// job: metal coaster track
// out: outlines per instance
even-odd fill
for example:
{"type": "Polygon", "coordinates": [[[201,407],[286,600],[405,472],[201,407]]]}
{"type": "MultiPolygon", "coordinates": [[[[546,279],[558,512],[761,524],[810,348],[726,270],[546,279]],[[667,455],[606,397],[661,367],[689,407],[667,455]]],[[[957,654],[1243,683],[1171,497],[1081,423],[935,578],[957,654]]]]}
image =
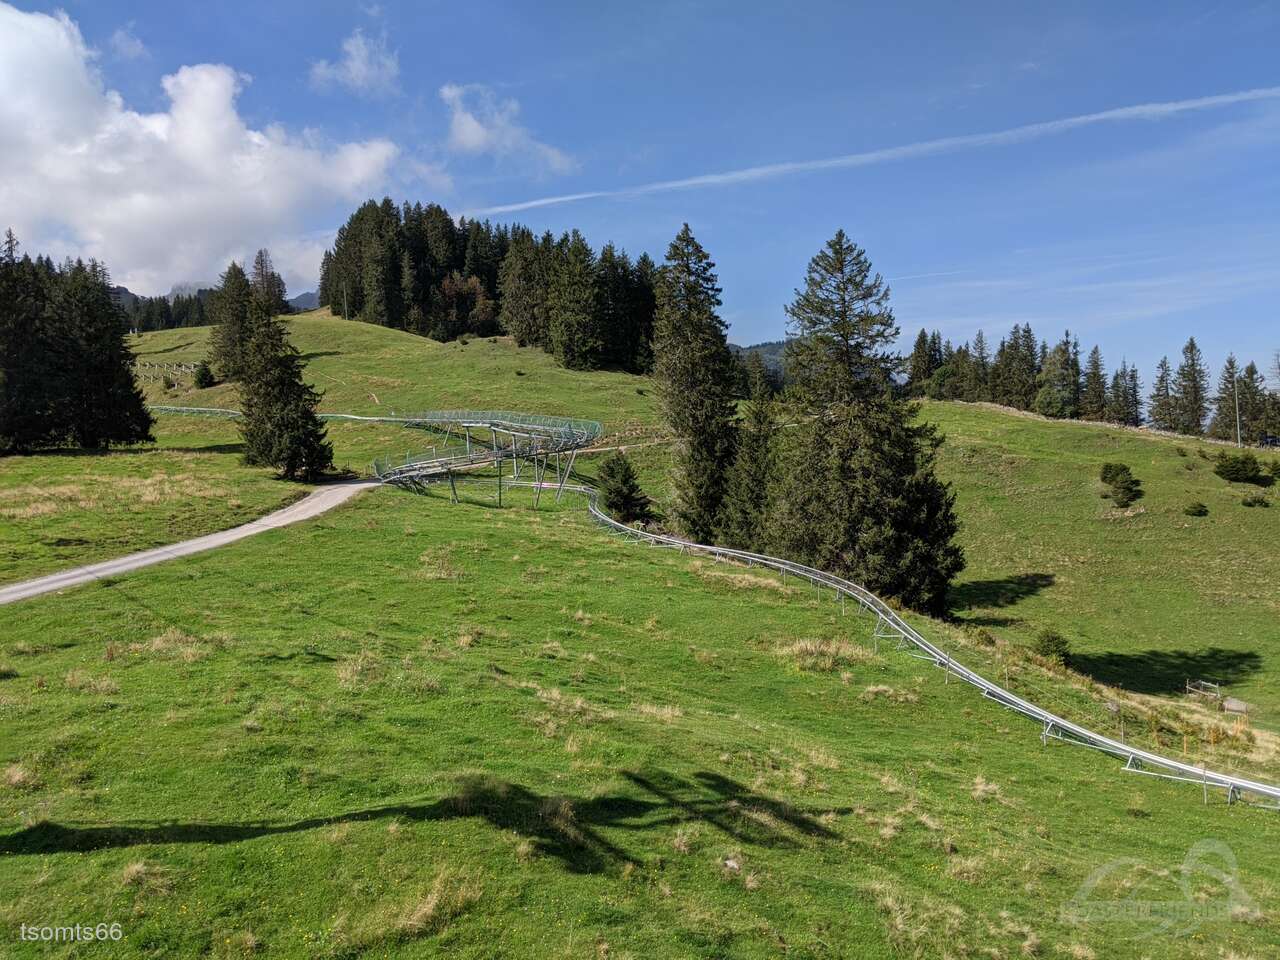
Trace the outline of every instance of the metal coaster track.
{"type": "MultiPolygon", "coordinates": [[[[627,526],[608,516],[599,506],[597,490],[587,485],[567,483],[577,451],[601,437],[602,425],[594,421],[529,415],[503,411],[431,411],[413,415],[370,417],[342,414],[321,414],[328,419],[399,423],[445,433],[446,443],[455,436],[466,445],[451,455],[428,454],[396,461],[374,461],[373,474],[384,483],[413,487],[448,479],[452,487],[454,473],[484,466],[498,466],[500,492],[503,462],[512,462],[512,485],[557,489],[557,500],[566,491],[586,496],[591,517],[609,531],[631,540],[778,570],[832,591],[835,598],[851,600],[876,617],[875,637],[890,639],[979,690],[983,696],[1042,725],[1042,743],[1052,739],[1097,750],[1123,760],[1127,771],[1226,790],[1228,803],[1241,799],[1271,809],[1280,809],[1280,786],[1208,769],[1154,753],[1094,731],[1040,707],[966,667],[921,634],[874,593],[850,581],[812,567],[768,555],[703,544],[627,526]],[[518,480],[521,460],[533,463],[533,481],[518,480]],[[549,456],[556,456],[556,480],[550,484],[544,479],[549,456]],[[567,452],[570,461],[562,473],[558,459],[567,452]],[[471,435],[473,430],[489,433],[488,440],[471,435]]],[[[239,417],[238,411],[153,406],[157,412],[239,417]]]]}

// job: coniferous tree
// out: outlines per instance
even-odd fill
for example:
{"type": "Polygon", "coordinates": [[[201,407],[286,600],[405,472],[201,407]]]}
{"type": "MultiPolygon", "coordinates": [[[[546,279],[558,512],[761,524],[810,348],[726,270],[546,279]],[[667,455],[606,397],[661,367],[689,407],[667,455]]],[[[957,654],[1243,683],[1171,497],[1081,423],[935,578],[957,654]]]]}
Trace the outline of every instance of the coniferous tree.
{"type": "Polygon", "coordinates": [[[963,390],[963,399],[972,403],[991,400],[990,391],[991,361],[984,332],[980,329],[976,334],[970,352],[970,360],[965,375],[965,382],[963,390]]]}
{"type": "Polygon", "coordinates": [[[653,516],[650,498],[642,491],[633,466],[622,450],[617,450],[601,463],[597,480],[602,506],[606,513],[616,520],[623,523],[648,522],[653,516]]]}
{"type": "Polygon", "coordinates": [[[1099,421],[1107,419],[1109,397],[1102,355],[1099,347],[1095,345],[1089,355],[1085,372],[1081,401],[1080,415],[1084,420],[1099,421]]]}
{"type": "Polygon", "coordinates": [[[726,338],[726,325],[717,312],[721,302],[713,263],[686,223],[669,246],[656,291],[654,354],[654,376],[665,417],[677,439],[675,519],[687,535],[698,542],[710,542],[719,527],[728,465],[733,457],[733,364],[726,338]]]}
{"type": "Polygon", "coordinates": [[[728,480],[720,542],[737,549],[756,550],[763,548],[769,490],[774,482],[774,435],[777,431],[777,419],[763,359],[759,353],[750,353],[746,360],[749,396],[744,419],[738,430],[735,458],[728,480]]]}
{"type": "Polygon", "coordinates": [[[873,274],[867,255],[840,230],[809,263],[804,290],[796,290],[795,299],[785,308],[788,318],[787,367],[792,374],[795,392],[806,403],[847,404],[882,394],[902,365],[899,357],[890,349],[899,332],[888,305],[889,291],[879,274],[873,274]]]}
{"type": "Polygon", "coordinates": [[[1157,367],[1157,373],[1150,398],[1149,411],[1149,419],[1151,426],[1158,430],[1173,431],[1177,429],[1177,415],[1174,403],[1171,368],[1167,357],[1162,357],[1157,367]]]}
{"type": "Polygon", "coordinates": [[[285,325],[270,314],[270,304],[255,296],[250,303],[250,328],[252,332],[246,350],[242,395],[243,416],[239,424],[246,463],[275,467],[284,479],[310,481],[332,467],[332,447],[325,437],[325,427],[315,412],[321,395],[302,380],[303,362],[298,350],[289,342],[285,325]]]}
{"type": "Polygon", "coordinates": [[[1197,436],[1204,433],[1204,423],[1208,410],[1208,398],[1209,378],[1202,354],[1195,340],[1192,336],[1183,349],[1183,359],[1176,372],[1172,387],[1172,402],[1174,418],[1174,428],[1177,432],[1197,436]]]}
{"type": "Polygon", "coordinates": [[[1129,366],[1127,371],[1125,396],[1126,406],[1126,424],[1135,427],[1143,425],[1143,416],[1142,385],[1140,381],[1137,366],[1129,366]]]}
{"type": "Polygon", "coordinates": [[[1075,417],[1074,397],[1079,383],[1073,364],[1071,342],[1068,336],[1047,352],[1039,378],[1040,386],[1035,398],[1033,409],[1041,415],[1060,419],[1075,417]]]}
{"type": "Polygon", "coordinates": [[[222,381],[240,380],[245,370],[247,345],[251,335],[250,306],[253,296],[249,280],[240,265],[232,261],[222,275],[220,285],[211,298],[210,317],[215,326],[210,336],[210,361],[222,381]]]}
{"type": "Polygon", "coordinates": [[[1261,443],[1267,433],[1268,398],[1264,379],[1259,372],[1255,363],[1250,362],[1245,367],[1238,381],[1242,428],[1242,437],[1244,444],[1255,445],[1261,443]]]}
{"type": "Polygon", "coordinates": [[[1234,441],[1243,439],[1243,432],[1240,414],[1239,398],[1241,373],[1234,354],[1229,354],[1220,375],[1217,392],[1213,398],[1214,412],[1208,430],[1208,436],[1217,439],[1234,441]]]}
{"type": "Polygon", "coordinates": [[[498,320],[503,331],[512,337],[519,346],[541,346],[548,340],[543,322],[547,291],[539,265],[539,250],[531,232],[523,228],[516,228],[512,232],[509,248],[500,268],[498,285],[501,301],[498,320]]]}
{"type": "Polygon", "coordinates": [[[637,373],[647,373],[652,370],[654,361],[653,346],[658,268],[646,252],[636,259],[631,273],[629,289],[630,338],[634,348],[628,368],[637,373]]]}
{"type": "Polygon", "coordinates": [[[636,349],[632,336],[630,305],[631,263],[625,252],[616,250],[612,243],[606,243],[595,262],[596,309],[596,327],[600,339],[599,356],[600,365],[617,368],[629,367],[636,349]]]}
{"type": "Polygon", "coordinates": [[[19,242],[10,228],[6,233],[0,261],[0,451],[25,451],[60,441],[64,435],[54,408],[62,387],[54,368],[53,339],[48,304],[53,276],[27,256],[18,257],[19,242]]]}
{"type": "Polygon", "coordinates": [[[917,336],[907,364],[907,387],[915,396],[923,395],[927,385],[936,369],[933,364],[933,358],[930,347],[930,336],[928,331],[922,328],[917,336]]]}
{"type": "Polygon", "coordinates": [[[266,249],[259,249],[255,256],[250,276],[250,286],[254,293],[262,302],[272,315],[286,314],[290,312],[285,283],[275,269],[269,253],[266,249]]]}
{"type": "Polygon", "coordinates": [[[104,267],[92,260],[87,264],[77,261],[61,270],[48,306],[53,316],[52,332],[57,340],[57,356],[53,372],[61,390],[54,406],[70,440],[79,448],[94,449],[116,443],[129,444],[151,440],[152,417],[146,407],[133,370],[134,356],[126,344],[124,317],[112,294],[110,279],[104,267]]]}
{"type": "Polygon", "coordinates": [[[589,369],[598,365],[603,354],[603,336],[600,326],[600,292],[597,280],[595,256],[583,237],[575,230],[571,234],[564,253],[552,278],[548,298],[548,321],[552,352],[559,362],[569,369],[589,369]]]}
{"type": "Polygon", "coordinates": [[[893,382],[902,360],[885,349],[898,333],[880,276],[873,276],[865,254],[840,231],[809,264],[804,288],[789,307],[789,362],[805,365],[793,395],[801,415],[795,428],[786,432],[783,463],[772,493],[771,528],[773,543],[787,555],[849,577],[922,611],[944,613],[949,583],[963,566],[963,552],[953,541],[958,528],[952,491],[935,476],[934,463],[941,440],[933,426],[916,422],[917,408],[899,397],[893,382]]]}

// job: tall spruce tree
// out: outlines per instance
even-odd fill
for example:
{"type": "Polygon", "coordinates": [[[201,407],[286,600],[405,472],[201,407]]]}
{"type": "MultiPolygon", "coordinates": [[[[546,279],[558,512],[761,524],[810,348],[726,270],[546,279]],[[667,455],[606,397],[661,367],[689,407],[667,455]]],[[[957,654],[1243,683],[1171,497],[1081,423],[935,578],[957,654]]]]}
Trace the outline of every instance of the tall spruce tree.
{"type": "Polygon", "coordinates": [[[1087,361],[1081,398],[1080,416],[1085,420],[1098,421],[1107,419],[1108,393],[1103,360],[1100,348],[1096,344],[1091,351],[1087,361]]]}
{"type": "Polygon", "coordinates": [[[885,349],[898,333],[880,276],[872,276],[866,255],[840,232],[810,261],[805,284],[787,310],[795,348],[787,359],[805,364],[793,397],[798,406],[798,425],[786,434],[782,465],[771,498],[772,542],[789,556],[847,576],[924,612],[945,613],[949,583],[963,566],[963,550],[953,542],[958,529],[952,490],[935,476],[934,463],[941,440],[933,426],[916,422],[917,406],[900,398],[893,382],[901,360],[885,349]]]}
{"type": "Polygon", "coordinates": [[[284,479],[310,481],[332,467],[332,446],[326,439],[324,425],[315,413],[321,395],[305,382],[302,375],[304,365],[300,353],[289,341],[285,325],[271,315],[269,303],[255,296],[250,303],[250,338],[246,348],[246,364],[242,387],[243,416],[239,424],[246,463],[275,467],[284,479]]]}
{"type": "Polygon", "coordinates": [[[254,293],[266,306],[272,315],[286,314],[291,311],[287,298],[286,286],[280,275],[276,272],[268,250],[259,248],[255,256],[250,275],[250,285],[254,293]]]}
{"type": "Polygon", "coordinates": [[[798,397],[810,404],[848,404],[882,394],[900,369],[901,360],[891,348],[900,333],[888,304],[890,292],[879,274],[873,274],[865,252],[840,230],[808,264],[804,288],[796,291],[794,300],[785,309],[789,322],[786,361],[798,397]]]}
{"type": "Polygon", "coordinates": [[[54,277],[27,256],[18,257],[19,243],[11,228],[6,233],[0,261],[0,452],[21,452],[61,441],[66,434],[54,409],[62,388],[54,363],[52,319],[47,308],[54,277]]]}
{"type": "Polygon", "coordinates": [[[542,346],[547,339],[544,323],[547,291],[542,272],[539,268],[539,250],[531,232],[523,228],[515,228],[512,232],[509,248],[500,268],[498,284],[501,301],[498,320],[503,331],[512,337],[519,346],[542,346]]]}
{"type": "Polygon", "coordinates": [[[1252,445],[1260,444],[1268,432],[1267,428],[1268,398],[1264,379],[1261,375],[1255,363],[1249,362],[1245,367],[1238,381],[1242,427],[1243,442],[1252,445]]]}
{"type": "Polygon", "coordinates": [[[1201,436],[1204,431],[1204,423],[1208,410],[1209,375],[1195,338],[1191,336],[1183,349],[1183,358],[1176,372],[1172,387],[1172,400],[1175,430],[1186,435],[1201,436]]]}
{"type": "Polygon", "coordinates": [[[728,479],[720,541],[732,548],[747,550],[760,550],[765,544],[765,523],[770,489],[774,482],[775,455],[774,450],[774,436],[778,428],[774,405],[763,358],[759,353],[753,352],[746,359],[749,395],[744,418],[738,429],[735,458],[728,479]]]}
{"type": "Polygon", "coordinates": [[[552,353],[566,368],[583,370],[598,366],[603,354],[603,336],[600,326],[600,292],[596,272],[596,259],[590,247],[580,233],[574,230],[552,277],[548,298],[548,320],[552,353]]]}
{"type": "Polygon", "coordinates": [[[1044,416],[1062,419],[1075,417],[1074,397],[1079,383],[1072,361],[1071,341],[1068,337],[1053,347],[1046,355],[1039,377],[1040,386],[1037,392],[1033,406],[1034,411],[1044,416]]]}
{"type": "Polygon", "coordinates": [[[95,449],[116,443],[129,444],[151,440],[152,417],[147,409],[133,369],[134,357],[126,342],[124,316],[113,296],[106,268],[91,260],[87,265],[78,261],[61,270],[49,306],[54,318],[51,331],[58,341],[54,373],[62,394],[54,405],[71,441],[80,448],[95,449]]]}
{"type": "Polygon", "coordinates": [[[970,352],[970,361],[965,374],[965,382],[962,399],[971,402],[989,401],[991,397],[990,391],[991,361],[985,336],[981,329],[976,334],[970,352]]]}
{"type": "Polygon", "coordinates": [[[1158,430],[1173,431],[1177,430],[1177,414],[1174,403],[1171,368],[1167,357],[1162,357],[1158,364],[1149,404],[1149,419],[1151,426],[1158,430]]]}
{"type": "Polygon", "coordinates": [[[733,458],[734,375],[732,359],[726,339],[726,325],[717,312],[721,302],[714,264],[685,223],[670,245],[657,282],[654,349],[654,375],[660,402],[667,421],[678,440],[675,474],[675,520],[689,537],[700,542],[710,542],[719,528],[728,466],[733,458]]]}
{"type": "Polygon", "coordinates": [[[210,318],[215,327],[210,336],[210,360],[220,379],[226,381],[242,379],[246,368],[246,350],[251,334],[250,305],[254,295],[249,280],[240,264],[232,261],[222,275],[220,284],[211,297],[210,318]]]}
{"type": "Polygon", "coordinates": [[[1243,427],[1239,401],[1241,373],[1234,354],[1229,354],[1221,372],[1216,393],[1213,398],[1214,412],[1208,428],[1208,435],[1213,438],[1232,441],[1243,440],[1243,427]]]}
{"type": "Polygon", "coordinates": [[[907,363],[907,385],[912,394],[918,396],[923,395],[929,381],[935,370],[930,344],[929,332],[922,328],[914,342],[913,348],[907,363]]]}

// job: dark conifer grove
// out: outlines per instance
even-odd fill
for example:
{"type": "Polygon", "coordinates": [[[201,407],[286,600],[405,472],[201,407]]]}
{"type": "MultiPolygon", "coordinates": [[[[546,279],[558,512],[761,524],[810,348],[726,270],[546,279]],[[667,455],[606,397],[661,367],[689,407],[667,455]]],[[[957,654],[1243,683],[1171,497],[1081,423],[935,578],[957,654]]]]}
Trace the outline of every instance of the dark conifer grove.
{"type": "Polygon", "coordinates": [[[323,256],[318,302],[336,316],[398,328],[443,341],[469,336],[510,335],[519,345],[541,347],[570,369],[616,368],[640,373],[652,370],[657,268],[646,254],[635,260],[609,243],[597,253],[576,229],[555,239],[549,232],[537,238],[524,226],[454,218],[440,205],[404,204],[399,206],[388,198],[364,203],[338,232],[334,247],[323,256]]]}
{"type": "Polygon", "coordinates": [[[19,256],[19,242],[9,230],[0,253],[0,452],[7,453],[68,444],[91,449],[151,440],[152,421],[133,371],[133,356],[126,342],[127,318],[117,303],[107,268],[96,262],[68,261],[57,267],[46,257],[19,256]]]}

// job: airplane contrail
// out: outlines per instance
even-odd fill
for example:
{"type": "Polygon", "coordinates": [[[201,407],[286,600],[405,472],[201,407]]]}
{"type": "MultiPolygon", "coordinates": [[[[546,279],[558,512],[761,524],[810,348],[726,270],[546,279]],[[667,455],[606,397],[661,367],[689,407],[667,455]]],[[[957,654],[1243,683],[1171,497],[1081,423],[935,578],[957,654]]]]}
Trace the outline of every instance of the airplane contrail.
{"type": "Polygon", "coordinates": [[[1213,109],[1243,103],[1280,98],[1280,85],[1200,98],[1142,104],[1024,125],[1000,131],[954,136],[822,159],[783,162],[677,179],[658,181],[629,187],[565,194],[491,206],[468,212],[468,216],[506,213],[604,198],[625,197],[705,187],[738,184],[809,172],[858,167],[929,156],[977,147],[1014,144],[1097,124],[1139,120],[1157,120],[1187,112],[1213,109]]]}

